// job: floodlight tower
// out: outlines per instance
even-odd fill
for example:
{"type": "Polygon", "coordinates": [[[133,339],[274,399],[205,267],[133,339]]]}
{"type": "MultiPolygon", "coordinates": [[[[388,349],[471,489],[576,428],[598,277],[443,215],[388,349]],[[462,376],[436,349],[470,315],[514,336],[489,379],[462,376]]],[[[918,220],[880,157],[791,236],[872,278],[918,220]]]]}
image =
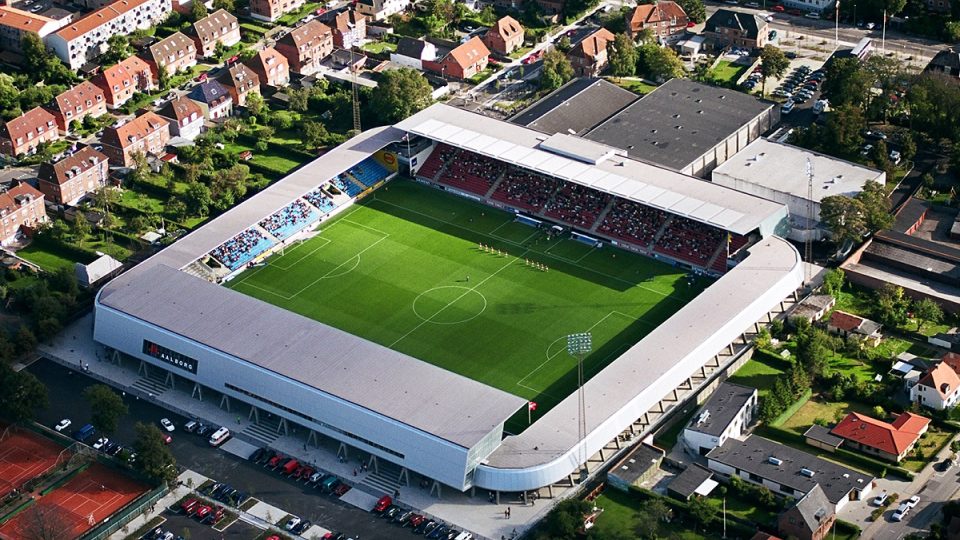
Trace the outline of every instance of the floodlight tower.
{"type": "Polygon", "coordinates": [[[813,199],[814,193],[814,166],[809,156],[806,161],[806,173],[808,182],[807,189],[807,216],[806,233],[804,241],[804,260],[807,264],[805,266],[805,281],[807,286],[810,285],[812,270],[813,259],[812,252],[812,235],[816,232],[814,217],[814,203],[813,199]]]}
{"type": "Polygon", "coordinates": [[[585,390],[584,391],[585,380],[583,366],[583,360],[592,350],[592,334],[589,332],[581,332],[567,335],[567,352],[578,360],[578,365],[577,369],[578,377],[578,435],[581,447],[580,457],[582,466],[581,473],[581,481],[585,481],[588,474],[586,448],[582,445],[586,435],[585,390]]]}

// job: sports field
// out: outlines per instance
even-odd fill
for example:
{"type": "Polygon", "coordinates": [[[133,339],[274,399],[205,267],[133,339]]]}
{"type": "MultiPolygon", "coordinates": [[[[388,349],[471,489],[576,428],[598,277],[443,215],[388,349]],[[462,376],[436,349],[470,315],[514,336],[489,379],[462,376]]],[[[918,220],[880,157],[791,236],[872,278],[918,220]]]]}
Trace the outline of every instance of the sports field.
{"type": "MultiPolygon", "coordinates": [[[[322,227],[320,234],[269,259],[265,265],[248,270],[229,283],[229,287],[538,403],[537,414],[542,414],[576,388],[576,361],[566,353],[565,335],[576,332],[592,331],[593,351],[585,361],[586,375],[592,376],[689,301],[711,282],[705,278],[689,278],[681,269],[611,247],[597,248],[567,239],[548,240],[543,231],[514,222],[513,215],[406,180],[396,180],[322,227]],[[527,261],[547,266],[540,270],[527,261]],[[498,251],[481,249],[481,243],[498,251]]],[[[508,427],[518,431],[526,425],[525,411],[508,427]]]]}

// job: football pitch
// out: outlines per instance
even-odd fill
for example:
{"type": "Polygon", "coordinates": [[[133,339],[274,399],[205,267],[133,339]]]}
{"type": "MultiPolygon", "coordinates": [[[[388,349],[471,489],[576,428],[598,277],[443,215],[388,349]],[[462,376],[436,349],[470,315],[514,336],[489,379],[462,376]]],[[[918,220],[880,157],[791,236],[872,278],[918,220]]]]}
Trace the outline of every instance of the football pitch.
{"type": "MultiPolygon", "coordinates": [[[[598,372],[710,284],[706,277],[691,278],[681,269],[609,246],[598,248],[568,239],[548,239],[544,231],[515,222],[512,215],[408,180],[396,180],[322,226],[319,234],[270,258],[266,264],[249,269],[226,285],[233,289],[537,403],[539,416],[577,388],[576,360],[565,351],[567,334],[588,331],[593,335],[593,351],[585,360],[584,368],[587,378],[598,372]],[[546,271],[527,263],[545,265],[546,271]]],[[[525,410],[511,421],[507,429],[520,432],[527,423],[525,410]]],[[[429,393],[430,381],[423,381],[424,391],[429,393]]]]}

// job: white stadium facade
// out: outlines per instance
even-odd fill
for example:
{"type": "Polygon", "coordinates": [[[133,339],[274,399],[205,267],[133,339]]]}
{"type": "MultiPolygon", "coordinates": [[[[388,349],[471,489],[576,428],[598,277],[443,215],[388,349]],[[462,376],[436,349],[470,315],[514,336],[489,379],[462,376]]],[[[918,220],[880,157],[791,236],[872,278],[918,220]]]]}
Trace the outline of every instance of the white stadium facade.
{"type": "MultiPolygon", "coordinates": [[[[787,222],[787,207],[633,159],[608,146],[566,135],[550,135],[443,105],[435,105],[393,126],[366,131],[279,181],[108,283],[96,298],[94,340],[114,351],[114,357],[139,362],[142,369],[159,369],[193,385],[196,398],[215,391],[224,408],[243,404],[280,417],[309,433],[308,443],[322,435],[461,492],[476,487],[505,493],[537,489],[570,479],[585,461],[616,443],[623,432],[643,432],[655,426],[649,415],[674,407],[680,394],[715,382],[710,377],[749,348],[745,334],[779,311],[803,284],[804,270],[798,251],[778,236],[787,222]],[[586,436],[580,436],[578,397],[574,392],[518,435],[504,434],[504,422],[527,405],[523,399],[216,284],[197,270],[199,261],[230,240],[359,163],[390,148],[409,151],[391,160],[405,160],[415,172],[440,143],[694,220],[751,240],[716,282],[586,383],[586,436]],[[431,382],[429,397],[422,394],[424,380],[431,382]],[[418,153],[409,152],[413,138],[419,140],[418,153]]],[[[256,261],[283,247],[280,240],[268,246],[256,261]]],[[[439,188],[478,200],[482,197],[437,184],[439,188]]],[[[608,242],[639,251],[636,247],[598,235],[608,242]]],[[[316,220],[328,219],[343,206],[316,220]]]]}

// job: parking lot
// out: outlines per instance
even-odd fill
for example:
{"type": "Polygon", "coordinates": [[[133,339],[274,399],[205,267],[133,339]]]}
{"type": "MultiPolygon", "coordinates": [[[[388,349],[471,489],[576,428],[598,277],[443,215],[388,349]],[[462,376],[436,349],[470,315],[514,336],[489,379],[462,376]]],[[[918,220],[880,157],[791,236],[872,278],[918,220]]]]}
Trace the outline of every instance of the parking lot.
{"type": "MultiPolygon", "coordinates": [[[[138,421],[157,424],[161,418],[170,418],[177,427],[173,433],[170,447],[180,466],[197,471],[220,482],[225,482],[253,497],[309,520],[324,528],[368,539],[396,539],[397,529],[367,512],[347,504],[332,496],[318,492],[316,488],[292,481],[274,472],[221,450],[210,448],[206,438],[184,432],[181,427],[188,420],[154,405],[127,395],[124,399],[130,410],[111,439],[129,445],[134,439],[134,424],[138,421]]],[[[27,368],[49,388],[50,405],[38,414],[38,422],[51,426],[55,425],[65,416],[71,418],[74,426],[81,426],[89,421],[91,411],[82,396],[84,388],[96,383],[91,379],[47,360],[40,360],[27,368]]],[[[209,538],[209,533],[205,536],[191,536],[195,538],[209,538]]]]}
{"type": "MultiPolygon", "coordinates": [[[[163,513],[164,522],[157,527],[162,530],[184,538],[196,539],[217,538],[224,540],[251,540],[259,536],[262,532],[255,527],[238,519],[221,531],[212,529],[211,527],[181,513],[168,510],[163,513]]],[[[152,531],[143,537],[146,540],[150,539],[154,536],[152,531]]]]}

